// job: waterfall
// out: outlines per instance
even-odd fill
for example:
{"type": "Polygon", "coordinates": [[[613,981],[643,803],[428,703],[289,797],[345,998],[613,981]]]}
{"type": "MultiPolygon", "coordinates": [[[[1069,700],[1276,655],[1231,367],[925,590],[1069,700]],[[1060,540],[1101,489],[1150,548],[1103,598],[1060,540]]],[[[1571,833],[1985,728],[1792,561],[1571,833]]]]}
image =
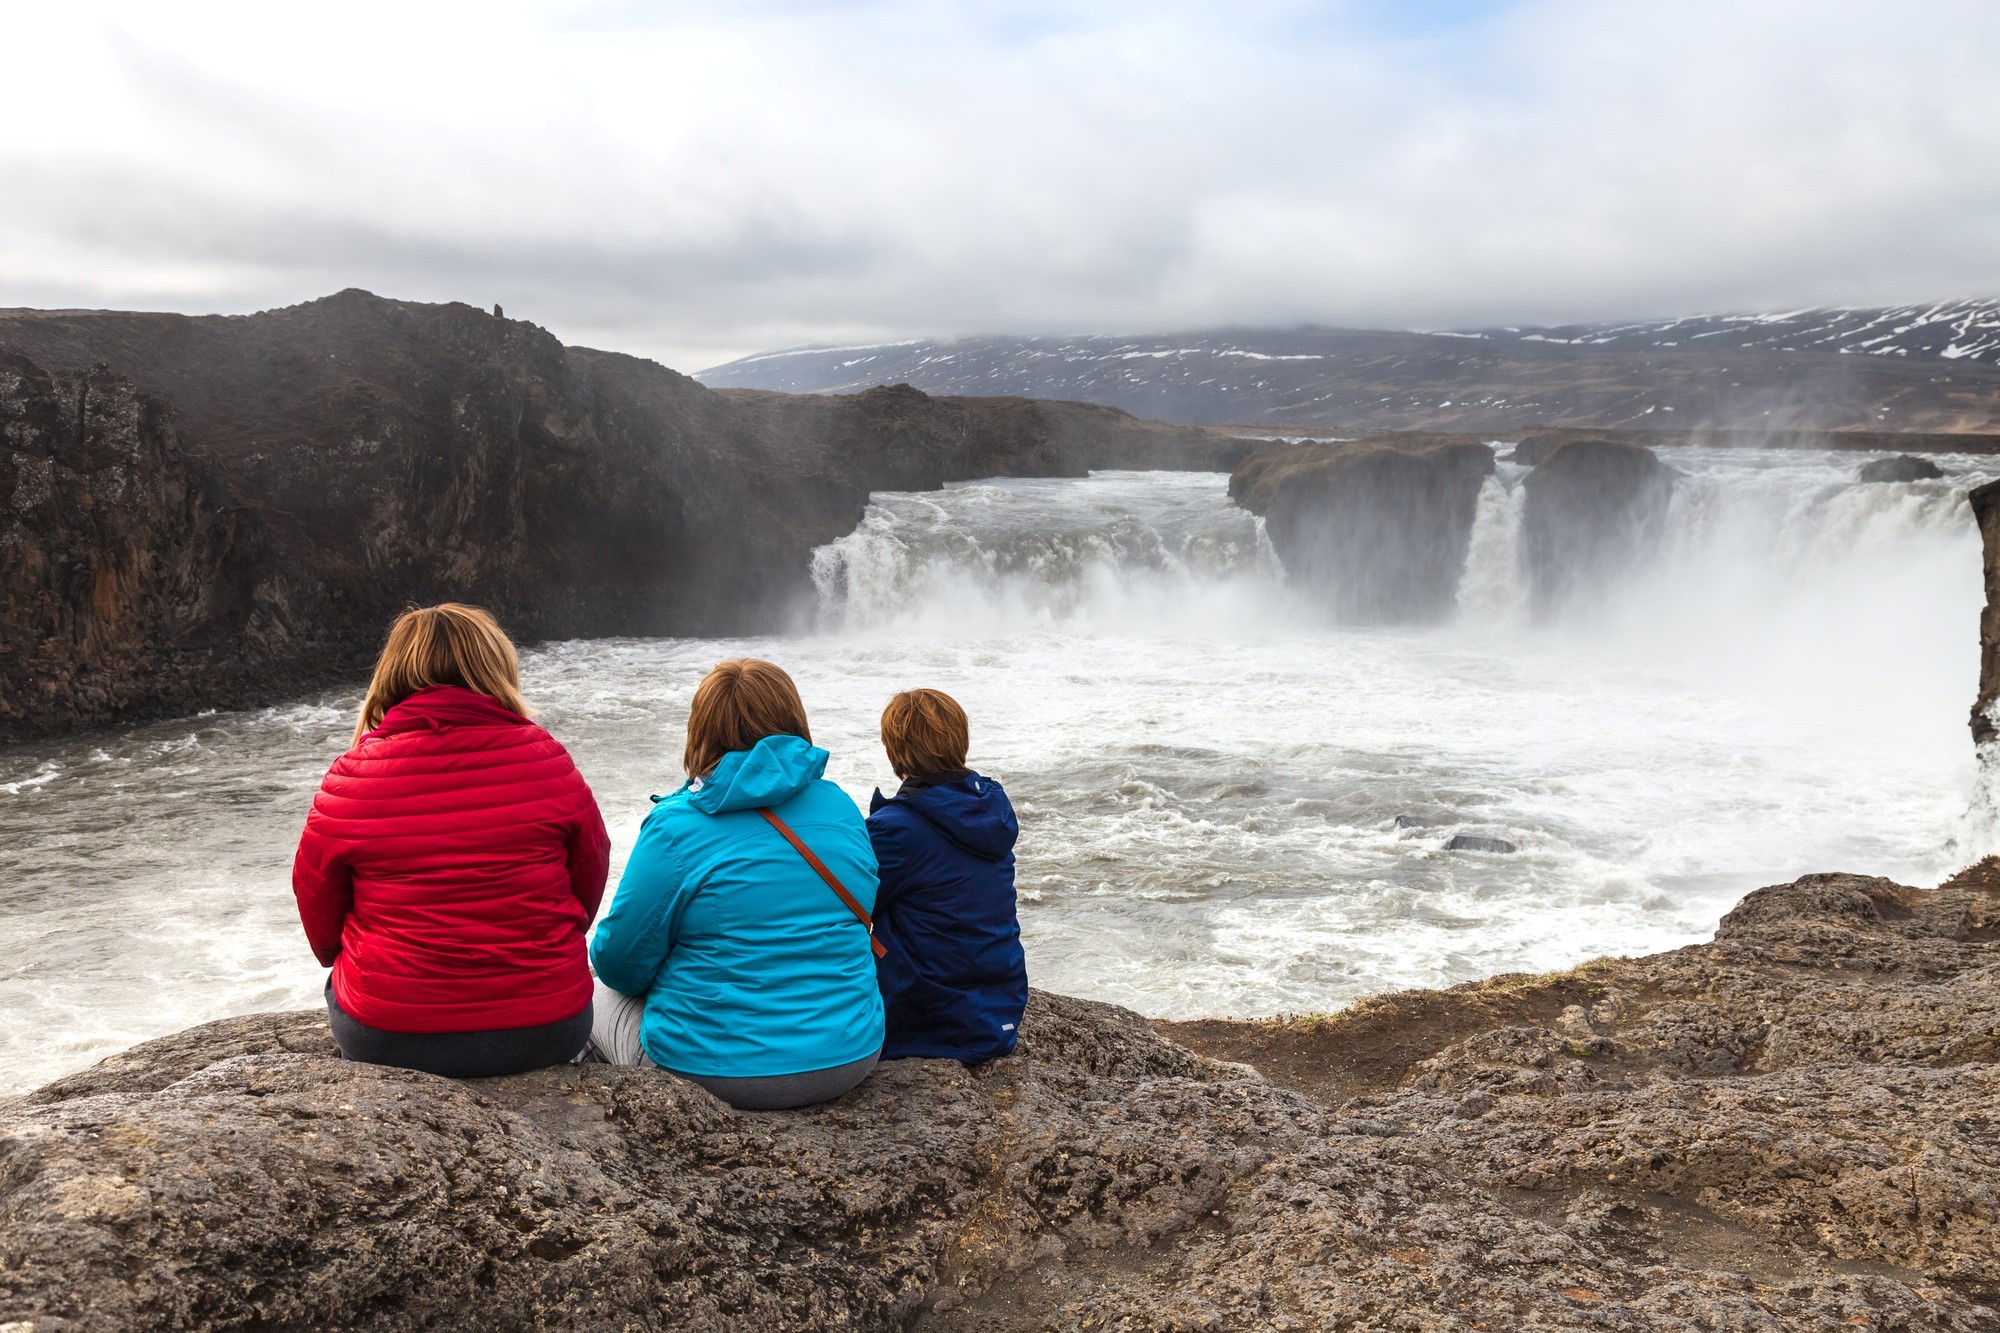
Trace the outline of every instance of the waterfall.
{"type": "Polygon", "coordinates": [[[1214,474],[1104,472],[1083,480],[1012,480],[953,486],[937,493],[876,495],[855,531],[814,551],[812,569],[822,629],[988,631],[996,627],[1088,629],[1113,627],[1216,628],[1255,621],[1282,600],[1281,570],[1258,520],[1232,504],[1214,474]]]}
{"type": "MultiPolygon", "coordinates": [[[[1809,680],[1838,680],[1852,658],[1896,657],[1923,679],[1965,665],[1932,650],[1964,636],[1955,619],[1980,596],[1978,539],[1964,494],[1997,471],[1993,459],[1946,457],[1943,481],[1858,485],[1853,476],[1864,456],[1800,451],[1669,449],[1659,453],[1678,473],[1659,548],[1601,601],[1575,611],[1556,630],[1650,654],[1707,656],[1768,674],[1794,670],[1809,680]],[[1841,643],[1856,623],[1884,627],[1866,643],[1841,643]]],[[[855,531],[815,551],[811,568],[822,630],[984,633],[996,627],[1046,629],[1286,630],[1316,616],[1308,599],[1292,596],[1259,520],[1231,503],[1217,474],[1102,472],[1085,479],[1002,480],[952,486],[938,492],[877,494],[855,531]]],[[[1479,495],[1455,605],[1462,630],[1526,632],[1528,589],[1521,556],[1526,468],[1502,463],[1479,495]]]]}
{"type": "Polygon", "coordinates": [[[1525,615],[1528,593],[1521,568],[1520,547],[1524,493],[1519,483],[1527,469],[1501,463],[1498,474],[1486,480],[1479,495],[1465,569],[1460,582],[1457,602],[1460,619],[1467,623],[1515,624],[1525,615]]]}

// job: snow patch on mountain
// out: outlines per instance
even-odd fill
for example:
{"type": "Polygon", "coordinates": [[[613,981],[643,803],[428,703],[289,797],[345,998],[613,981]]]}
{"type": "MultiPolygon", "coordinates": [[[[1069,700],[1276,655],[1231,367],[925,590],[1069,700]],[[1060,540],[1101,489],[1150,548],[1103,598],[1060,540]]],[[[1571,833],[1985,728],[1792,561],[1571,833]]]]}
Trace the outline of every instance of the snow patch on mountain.
{"type": "Polygon", "coordinates": [[[2000,365],[2000,297],[1893,307],[1854,308],[1832,307],[1761,313],[1700,315],[1634,323],[1569,325],[1550,327],[1499,327],[1477,330],[1439,331],[1445,336],[1597,346],[1702,346],[1798,352],[1829,352],[1880,356],[1919,357],[2000,365]]]}

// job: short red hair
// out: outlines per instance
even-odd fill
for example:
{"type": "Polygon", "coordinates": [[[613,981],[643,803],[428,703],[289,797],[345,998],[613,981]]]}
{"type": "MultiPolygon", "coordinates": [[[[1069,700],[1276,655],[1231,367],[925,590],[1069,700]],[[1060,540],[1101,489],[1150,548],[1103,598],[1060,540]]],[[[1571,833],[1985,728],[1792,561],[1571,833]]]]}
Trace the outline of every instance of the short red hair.
{"type": "Polygon", "coordinates": [[[893,769],[899,778],[931,776],[964,769],[969,745],[969,725],[966,713],[956,701],[942,691],[919,688],[898,693],[888,703],[881,717],[881,738],[893,769]]]}
{"type": "Polygon", "coordinates": [[[792,678],[782,668],[763,660],[745,658],[719,662],[698,686],[691,706],[683,762],[688,777],[706,777],[728,752],[751,749],[759,740],[772,735],[794,735],[811,742],[805,709],[792,678]]]}

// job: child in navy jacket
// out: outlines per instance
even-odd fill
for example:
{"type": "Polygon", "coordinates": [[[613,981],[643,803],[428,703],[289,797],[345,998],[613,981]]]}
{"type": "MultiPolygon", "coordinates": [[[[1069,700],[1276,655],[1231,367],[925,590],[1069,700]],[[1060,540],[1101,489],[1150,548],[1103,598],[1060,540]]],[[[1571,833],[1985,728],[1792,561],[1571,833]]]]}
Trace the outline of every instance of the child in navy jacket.
{"type": "Polygon", "coordinates": [[[920,688],[895,695],[881,717],[884,747],[902,785],[892,798],[875,792],[867,825],[879,865],[880,886],[873,914],[876,938],[887,950],[876,965],[887,1025],[883,1058],[932,1057],[979,1063],[1012,1051],[1027,998],[1027,978],[1016,910],[1013,848],[1019,831],[1016,816],[1000,784],[965,767],[970,732],[963,708],[942,692],[920,688]]]}

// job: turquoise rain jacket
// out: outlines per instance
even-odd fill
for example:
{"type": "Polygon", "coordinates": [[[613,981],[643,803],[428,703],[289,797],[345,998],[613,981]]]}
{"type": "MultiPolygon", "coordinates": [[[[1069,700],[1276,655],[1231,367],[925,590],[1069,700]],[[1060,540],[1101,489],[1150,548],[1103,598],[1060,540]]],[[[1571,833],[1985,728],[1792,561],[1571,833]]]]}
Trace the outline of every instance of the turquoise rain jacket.
{"type": "Polygon", "coordinates": [[[766,1077],[818,1070],[860,1060],[880,1050],[884,1037],[883,1012],[869,936],[855,915],[757,810],[768,806],[810,847],[863,906],[872,910],[877,894],[876,861],[860,810],[840,788],[822,778],[829,754],[796,736],[772,736],[723,757],[707,780],[694,780],[655,802],[589,950],[597,976],[615,991],[647,999],[639,1039],[650,1059],[669,1070],[714,1077],[766,1077]]]}

